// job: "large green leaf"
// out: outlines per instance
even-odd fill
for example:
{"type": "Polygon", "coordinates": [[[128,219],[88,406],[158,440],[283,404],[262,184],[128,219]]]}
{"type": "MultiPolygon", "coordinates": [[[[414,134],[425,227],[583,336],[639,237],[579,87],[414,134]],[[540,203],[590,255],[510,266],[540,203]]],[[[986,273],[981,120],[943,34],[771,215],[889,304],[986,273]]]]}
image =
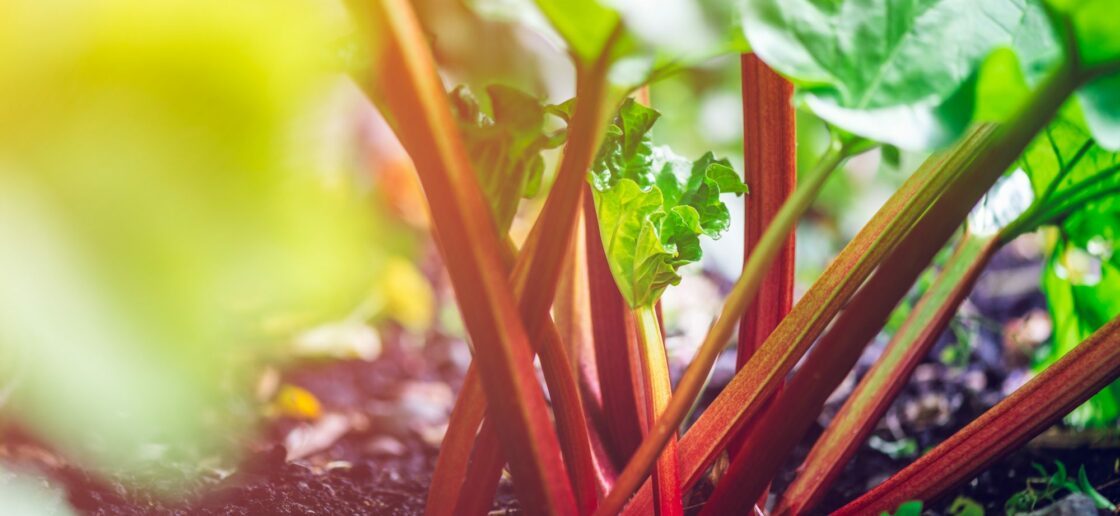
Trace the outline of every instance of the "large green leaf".
{"type": "MultiPolygon", "coordinates": [[[[1073,349],[1096,330],[1120,314],[1120,300],[1114,295],[1120,288],[1120,262],[1111,254],[1113,246],[1120,245],[1115,234],[1103,234],[1084,224],[1094,218],[1099,222],[1106,221],[1110,228],[1120,227],[1120,216],[1116,213],[1100,214],[1090,210],[1078,215],[1060,228],[1061,236],[1046,263],[1043,275],[1043,290],[1046,295],[1054,326],[1053,344],[1038,356],[1037,369],[1045,368],[1073,349]]],[[[1069,415],[1067,421],[1078,427],[1114,425],[1120,415],[1120,381],[1107,387],[1069,415]]]]}
{"type": "Polygon", "coordinates": [[[490,204],[500,234],[508,233],[521,198],[534,196],[539,188],[544,168],[542,150],[558,147],[563,142],[564,132],[549,133],[545,131],[546,107],[534,97],[511,87],[494,85],[487,88],[492,115],[483,112],[477,101],[466,87],[459,87],[451,92],[452,105],[469,155],[483,191],[490,204]]]}
{"type": "Polygon", "coordinates": [[[718,197],[725,193],[743,194],[747,188],[726,160],[718,160],[709,152],[693,163],[680,157],[667,148],[653,146],[649,132],[659,114],[628,99],[621,107],[596,158],[589,180],[592,185],[602,240],[613,275],[623,296],[631,307],[651,306],[666,288],[681,281],[677,271],[682,265],[698,261],[702,255],[699,239],[701,235],[717,239],[727,228],[731,219],[728,210],[718,197]]]}
{"type": "MultiPolygon", "coordinates": [[[[1049,365],[1078,345],[1082,340],[1120,313],[1120,300],[1113,295],[1120,286],[1120,255],[1113,252],[1120,242],[1120,155],[1101,148],[1079,124],[1060,118],[1047,127],[1033,142],[1020,161],[1020,167],[1029,175],[1035,195],[1035,204],[1027,211],[1030,223],[1024,230],[1030,230],[1042,224],[1055,226],[1059,237],[1046,262],[1043,277],[1043,286],[1054,323],[1053,345],[1038,357],[1040,368],[1049,365]]],[[[1120,414],[1120,384],[1113,384],[1070,415],[1070,422],[1079,426],[1099,426],[1113,423],[1120,414]]]]}
{"type": "Polygon", "coordinates": [[[1059,118],[1049,125],[1032,143],[1020,160],[1020,165],[1030,178],[1035,198],[1031,211],[1038,224],[1047,224],[1059,221],[1072,213],[1086,209],[1105,210],[1120,209],[1113,195],[1120,190],[1120,155],[1103,149],[1080,125],[1065,118],[1059,118]]]}
{"type": "Polygon", "coordinates": [[[976,119],[984,121],[1007,122],[1028,98],[1031,90],[1066,58],[1059,37],[1055,32],[1052,22],[1045,9],[1036,1],[1029,1],[1026,5],[1022,20],[1008,47],[998,48],[988,56],[981,69],[977,86],[976,119]]]}
{"type": "Polygon", "coordinates": [[[596,0],[536,0],[537,5],[556,30],[569,46],[569,50],[578,61],[593,62],[605,48],[612,32],[620,21],[619,13],[596,0]]]}
{"type": "Polygon", "coordinates": [[[612,66],[609,77],[614,85],[624,88],[632,88],[665,74],[700,62],[721,54],[746,51],[746,44],[739,29],[738,14],[731,3],[717,0],[661,0],[653,5],[640,0],[519,0],[467,0],[476,12],[493,19],[519,22],[540,32],[548,39],[565,46],[577,65],[588,66],[604,55],[612,66]]]}
{"type": "Polygon", "coordinates": [[[828,122],[858,135],[912,150],[945,145],[954,140],[970,122],[973,105],[975,70],[994,47],[1011,44],[1023,21],[1027,0],[915,0],[903,2],[892,0],[744,0],[744,31],[753,51],[798,85],[799,100],[828,122]]]}
{"type": "Polygon", "coordinates": [[[1120,73],[1096,79],[1079,89],[1077,97],[1081,104],[1087,125],[1100,145],[1111,150],[1120,150],[1120,73]]]}
{"type": "Polygon", "coordinates": [[[1047,4],[1055,11],[1068,18],[1082,63],[1086,68],[1114,62],[1120,59],[1120,17],[1116,17],[1116,4],[1114,0],[1046,0],[1047,4]]]}
{"type": "Polygon", "coordinates": [[[1120,91],[1120,73],[1117,69],[1120,64],[1120,17],[1116,13],[1116,3],[1112,0],[1046,0],[1051,8],[1068,23],[1079,54],[1079,63],[1084,70],[1105,68],[1111,70],[1108,75],[1097,78],[1079,90],[1078,95],[1088,126],[1100,145],[1111,150],[1120,150],[1120,96],[1115,92],[1120,91]]]}

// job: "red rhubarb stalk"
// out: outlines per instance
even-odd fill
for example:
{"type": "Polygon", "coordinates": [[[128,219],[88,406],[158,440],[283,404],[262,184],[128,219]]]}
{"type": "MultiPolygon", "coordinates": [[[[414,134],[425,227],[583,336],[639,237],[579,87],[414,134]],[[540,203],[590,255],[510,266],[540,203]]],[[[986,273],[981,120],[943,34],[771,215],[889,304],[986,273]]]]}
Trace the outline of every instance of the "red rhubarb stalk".
{"type": "Polygon", "coordinates": [[[533,368],[528,333],[517,316],[519,312],[501,261],[502,243],[495,233],[493,220],[463,146],[429,48],[409,3],[403,0],[383,0],[367,3],[373,46],[380,51],[372,74],[375,96],[383,112],[390,114],[396,133],[414,161],[431,208],[434,232],[457,296],[464,322],[475,346],[481,381],[491,403],[487,413],[498,420],[501,440],[516,477],[521,500],[532,512],[569,514],[576,512],[575,499],[562,461],[558,439],[552,427],[550,415],[533,368]]]}
{"type": "MultiPolygon", "coordinates": [[[[755,414],[759,407],[753,401],[769,395],[857,288],[876,267],[918,216],[925,211],[953,176],[940,167],[945,157],[943,153],[931,156],[880,209],[869,222],[830,264],[826,270],[767,339],[749,365],[738,372],[680,440],[680,460],[682,488],[689,489],[712,463],[744,421],[755,414]]],[[[627,514],[645,514],[651,506],[651,490],[647,483],[627,508],[627,514]]]]}
{"type": "MultiPolygon", "coordinates": [[[[661,323],[655,309],[647,306],[638,308],[633,311],[638,322],[641,363],[645,378],[648,407],[648,418],[650,425],[664,412],[672,393],[665,347],[662,337],[661,323]]],[[[672,434],[656,461],[653,478],[655,506],[655,514],[659,516],[675,516],[683,514],[677,453],[677,436],[672,434]]]]}
{"type": "MultiPolygon", "coordinates": [[[[795,116],[792,100],[793,85],[770,69],[755,54],[744,54],[742,58],[742,94],[743,98],[745,181],[750,186],[745,205],[745,260],[756,249],[764,231],[796,186],[796,149],[795,116]]],[[[773,265],[763,276],[757,297],[745,313],[740,326],[737,361],[737,367],[742,367],[792,308],[794,279],[795,236],[792,232],[781,245],[773,265]]]]}
{"type": "Polygon", "coordinates": [[[673,437],[698,396],[719,353],[724,348],[747,305],[757,293],[761,279],[797,221],[814,199],[831,173],[850,155],[858,150],[854,145],[842,144],[836,141],[821,161],[783,206],[763,236],[756,251],[745,264],[743,273],[725,302],[724,306],[697,353],[679,382],[677,388],[664,413],[657,421],[619,477],[614,488],[595,513],[602,515],[618,513],[647,476],[665,444],[673,437]]]}
{"type": "Polygon", "coordinates": [[[774,514],[803,514],[815,507],[855,453],[870,434],[904,386],[914,369],[929,352],[971,290],[976,280],[1003,241],[995,236],[976,236],[966,232],[942,270],[885,349],[883,353],[859,384],[820,438],[800,468],[798,476],[784,492],[774,514]]]}
{"type": "Polygon", "coordinates": [[[856,295],[807,359],[801,369],[764,417],[747,429],[744,443],[704,509],[709,515],[748,510],[745,499],[755,500],[818,414],[824,401],[852,367],[865,346],[881,329],[894,306],[944,243],[960,225],[970,209],[1021,153],[1077,86],[1077,79],[1070,68],[1064,67],[1047,80],[1011,122],[989,133],[975,150],[953,153],[944,167],[962,172],[963,180],[956,181],[917,222],[887,259],[856,295]]]}
{"type": "Polygon", "coordinates": [[[625,465],[642,440],[646,425],[646,409],[645,389],[639,358],[637,326],[612,276],[603,246],[592,196],[589,191],[585,196],[585,215],[589,293],[596,358],[606,422],[608,448],[617,468],[625,465]]]}
{"type": "Polygon", "coordinates": [[[438,490],[430,489],[427,496],[425,510],[426,516],[448,516],[454,514],[467,470],[471,460],[472,445],[482,423],[486,410],[481,382],[477,379],[478,371],[473,362],[467,372],[464,382],[449,418],[448,429],[444,436],[436,462],[430,486],[439,486],[438,490]]]}
{"type": "Polygon", "coordinates": [[[587,265],[587,236],[581,209],[578,219],[575,237],[571,247],[553,311],[561,337],[577,375],[578,384],[589,426],[588,433],[590,437],[598,483],[598,493],[604,493],[612,487],[617,473],[617,467],[609,453],[604,437],[607,432],[607,417],[603,409],[603,397],[600,384],[594,344],[587,265]]]}
{"type": "MultiPolygon", "coordinates": [[[[750,187],[745,205],[744,259],[748,259],[766,228],[771,222],[783,203],[795,189],[797,172],[795,119],[792,84],[772,70],[754,54],[745,54],[741,56],[744,127],[744,147],[745,181],[750,187]]],[[[749,305],[740,325],[736,364],[737,369],[743,366],[790,311],[793,301],[796,234],[790,233],[771,267],[764,276],[755,301],[749,305]]],[[[761,505],[765,506],[766,492],[760,496],[761,505]]]]}
{"type": "Polygon", "coordinates": [[[871,491],[837,511],[838,515],[875,514],[890,509],[907,500],[933,500],[976,475],[997,459],[1015,450],[1042,432],[1120,376],[1120,317],[1098,330],[1073,350],[984,414],[934,449],[871,491]]]}
{"type": "Polygon", "coordinates": [[[595,359],[589,300],[586,252],[586,233],[581,209],[577,217],[576,233],[560,281],[560,285],[553,308],[554,318],[569,358],[578,373],[580,387],[589,415],[598,425],[602,415],[602,394],[599,387],[597,366],[595,359]]]}
{"type": "MultiPolygon", "coordinates": [[[[604,248],[590,186],[586,186],[584,214],[589,289],[596,360],[600,366],[598,376],[605,414],[608,442],[614,465],[618,468],[624,466],[638,446],[653,420],[648,416],[649,403],[641,365],[638,334],[636,322],[613,278],[604,248]]],[[[650,106],[649,86],[643,86],[631,95],[640,104],[650,106]]]]}
{"type": "MultiPolygon", "coordinates": [[[[609,48],[621,33],[621,26],[617,26],[599,59],[586,68],[577,69],[576,100],[558,172],[542,211],[532,229],[511,273],[514,292],[518,296],[520,313],[527,329],[540,346],[541,362],[547,381],[554,376],[560,389],[550,384],[555,401],[580,399],[572,368],[549,316],[558,286],[558,282],[573,235],[581,200],[585,176],[599,143],[613,103],[608,92],[607,71],[609,64],[609,48]]],[[[579,404],[568,401],[555,406],[561,441],[571,447],[573,453],[566,455],[581,512],[590,512],[595,507],[600,475],[596,470],[586,419],[579,404]]],[[[495,484],[492,479],[464,475],[463,496],[493,496],[484,487],[495,484]]],[[[493,468],[484,474],[495,478],[501,474],[500,468],[493,468]]],[[[501,448],[480,449],[480,453],[501,454],[501,448]]],[[[500,459],[490,458],[480,464],[501,464],[500,459]]],[[[432,491],[442,487],[433,485],[432,491]]]]}

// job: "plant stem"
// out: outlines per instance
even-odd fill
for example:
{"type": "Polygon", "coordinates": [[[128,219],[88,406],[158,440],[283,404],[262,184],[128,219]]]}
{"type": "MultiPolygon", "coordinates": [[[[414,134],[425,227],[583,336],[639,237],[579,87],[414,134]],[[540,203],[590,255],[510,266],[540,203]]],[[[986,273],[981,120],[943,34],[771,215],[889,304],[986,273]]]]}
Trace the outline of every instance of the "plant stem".
{"type": "Polygon", "coordinates": [[[602,411],[602,397],[597,380],[598,375],[593,346],[593,337],[590,318],[586,252],[586,232],[581,209],[577,214],[576,232],[563,270],[557,295],[553,305],[554,318],[568,357],[578,374],[581,392],[585,404],[595,410],[588,410],[589,414],[596,414],[596,422],[602,411]]]}
{"type": "Polygon", "coordinates": [[[871,491],[833,513],[838,515],[873,514],[892,509],[905,500],[932,500],[973,477],[998,458],[1017,449],[1120,376],[1120,318],[1116,318],[1093,334],[1070,352],[1001,402],[934,449],[871,491]]]}
{"type": "Polygon", "coordinates": [[[588,271],[590,299],[596,358],[612,458],[617,468],[625,465],[641,442],[647,425],[645,387],[641,372],[638,337],[636,323],[613,278],[603,246],[592,196],[588,191],[584,197],[585,203],[584,218],[586,226],[588,271]]]}
{"type": "MultiPolygon", "coordinates": [[[[640,443],[648,425],[646,390],[642,373],[636,322],[614,280],[604,248],[590,184],[585,185],[584,213],[588,269],[596,360],[599,365],[599,379],[613,464],[618,468],[624,466],[640,443]]],[[[640,104],[650,106],[650,92],[647,86],[636,89],[631,96],[640,104]]]]}
{"type": "MultiPolygon", "coordinates": [[[[633,309],[639,332],[642,368],[646,382],[649,420],[651,425],[663,412],[672,394],[666,353],[659,322],[655,309],[651,305],[633,309]]],[[[674,516],[683,514],[678,469],[676,438],[675,432],[669,439],[657,460],[654,472],[654,497],[656,501],[655,512],[658,516],[674,516]]]]}
{"type": "MultiPolygon", "coordinates": [[[[741,59],[741,91],[743,103],[744,129],[743,140],[746,184],[751,188],[746,197],[744,213],[744,260],[748,259],[764,232],[784,202],[795,189],[797,172],[795,115],[792,84],[771,69],[754,54],[742,54],[741,59]]],[[[750,303],[740,323],[736,364],[736,369],[742,368],[789,312],[793,303],[796,235],[791,231],[774,263],[766,273],[754,302],[750,303]]],[[[765,491],[760,497],[760,504],[764,507],[767,496],[765,491]]],[[[737,444],[733,441],[730,449],[737,449],[737,444]]]]}
{"type": "Polygon", "coordinates": [[[396,133],[414,161],[431,208],[434,232],[459,301],[459,307],[469,334],[476,346],[476,357],[483,386],[489,400],[488,414],[495,419],[518,484],[521,500],[531,511],[547,514],[576,512],[575,499],[564,466],[557,437],[533,367],[528,336],[532,334],[517,317],[519,307],[502,266],[502,244],[455,123],[429,48],[411,6],[405,0],[382,0],[354,5],[371,25],[372,48],[379,49],[373,72],[374,98],[390,120],[396,133]]]}
{"type": "Polygon", "coordinates": [[[959,226],[973,206],[1021,153],[1079,84],[1071,69],[1063,67],[1050,77],[1021,109],[1011,123],[999,127],[975,146],[951,154],[945,166],[961,171],[962,180],[956,181],[917,222],[883,264],[853,298],[779,397],[768,415],[749,428],[745,441],[705,508],[707,514],[748,510],[741,499],[758,495],[817,416],[824,401],[855,363],[867,343],[879,332],[894,306],[941,247],[959,226]]]}
{"type": "Polygon", "coordinates": [[[834,141],[819,163],[783,205],[761,239],[756,250],[746,262],[742,274],[725,302],[724,306],[697,353],[682,377],[664,413],[657,421],[619,477],[614,488],[595,513],[605,515],[618,513],[631,495],[644,480],[661,450],[672,436],[676,435],[677,429],[700,391],[714,362],[729,340],[741,314],[758,291],[763,276],[782,247],[788,235],[802,214],[807,210],[828,178],[852,152],[852,145],[834,141]]]}
{"type": "MultiPolygon", "coordinates": [[[[948,153],[937,153],[927,159],[879,210],[869,222],[829,265],[824,272],[766,340],[747,366],[740,369],[681,439],[679,450],[682,486],[688,488],[695,484],[728,443],[729,437],[763,409],[759,401],[772,393],[852,294],[895,246],[910,227],[956,177],[953,171],[942,167],[948,153]]],[[[627,508],[627,514],[644,514],[651,502],[649,485],[643,487],[627,508]]],[[[993,130],[985,125],[970,131],[963,141],[967,142],[993,130]]]]}
{"type": "Polygon", "coordinates": [[[903,388],[914,369],[929,352],[957,311],[958,307],[971,291],[976,280],[1003,241],[995,235],[980,237],[966,232],[935,281],[921,299],[875,363],[828,426],[798,470],[799,474],[784,492],[774,514],[802,514],[813,510],[888,409],[894,399],[903,388]]]}
{"type": "Polygon", "coordinates": [[[468,369],[461,390],[449,417],[448,428],[440,447],[426,501],[425,512],[426,516],[449,516],[454,514],[471,459],[472,445],[483,421],[486,410],[485,396],[476,366],[473,362],[468,369]]]}
{"type": "MultiPolygon", "coordinates": [[[[744,170],[746,182],[750,187],[744,211],[745,232],[744,239],[744,260],[749,259],[761,236],[783,203],[796,187],[796,139],[792,84],[773,71],[754,54],[745,54],[741,56],[744,125],[744,170]]],[[[754,302],[750,303],[740,323],[736,368],[742,368],[789,311],[792,306],[796,235],[791,231],[773,264],[766,273],[754,302]]]]}
{"type": "MultiPolygon", "coordinates": [[[[796,186],[796,139],[792,84],[773,71],[754,54],[743,54],[742,59],[742,88],[744,123],[744,175],[750,190],[746,197],[744,216],[745,225],[744,260],[749,259],[765,231],[796,186]]],[[[742,319],[739,334],[737,368],[741,368],[792,308],[796,234],[790,233],[782,243],[773,265],[764,275],[755,301],[750,304],[742,319]]]]}
{"type": "MultiPolygon", "coordinates": [[[[526,328],[540,345],[541,364],[555,400],[556,419],[570,474],[580,513],[590,512],[597,502],[597,489],[603,476],[597,470],[588,427],[574,373],[548,313],[556,294],[559,277],[572,239],[582,195],[585,174],[597,148],[613,102],[607,84],[610,48],[621,34],[621,26],[617,26],[600,59],[590,67],[577,70],[576,100],[561,163],[545,205],[513,267],[510,280],[518,300],[519,311],[526,328]]],[[[463,491],[465,497],[493,495],[483,486],[496,485],[492,479],[501,474],[500,467],[491,467],[487,472],[464,477],[463,491]]],[[[489,457],[478,464],[501,464],[500,459],[489,457]]],[[[500,454],[503,450],[491,447],[478,453],[500,454]]],[[[502,425],[483,425],[483,431],[492,428],[502,432],[502,425]]],[[[432,490],[439,491],[442,487],[433,485],[432,490]]],[[[453,478],[455,474],[447,474],[444,478],[453,478]]],[[[514,457],[506,455],[513,463],[514,457]]]]}

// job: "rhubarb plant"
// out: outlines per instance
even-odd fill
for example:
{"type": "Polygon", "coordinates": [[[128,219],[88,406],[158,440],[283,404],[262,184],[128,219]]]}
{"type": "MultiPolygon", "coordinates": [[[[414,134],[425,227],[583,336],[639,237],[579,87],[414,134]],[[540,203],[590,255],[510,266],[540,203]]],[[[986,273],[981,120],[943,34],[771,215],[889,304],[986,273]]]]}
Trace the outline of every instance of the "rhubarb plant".
{"type": "Polygon", "coordinates": [[[614,122],[607,128],[607,135],[589,175],[604,246],[613,275],[625,300],[633,308],[652,307],[667,287],[680,282],[679,267],[701,259],[700,237],[718,238],[730,226],[730,211],[720,199],[721,194],[743,195],[748,189],[726,159],[715,159],[711,152],[692,162],[676,155],[669,147],[653,145],[650,131],[659,113],[628,99],[622,106],[614,122]]]}
{"type": "MultiPolygon", "coordinates": [[[[679,268],[701,259],[700,237],[718,238],[730,225],[730,211],[720,199],[721,194],[745,194],[747,187],[725,159],[717,160],[710,152],[691,162],[675,154],[667,146],[654,146],[650,132],[660,113],[629,98],[621,107],[606,136],[589,175],[600,233],[610,269],[621,294],[637,320],[641,359],[652,418],[661,417],[671,395],[671,389],[665,348],[654,307],[666,288],[680,282],[679,268]]],[[[656,465],[655,476],[659,513],[679,514],[681,510],[675,443],[671,441],[656,465]]]]}
{"type": "MultiPolygon", "coordinates": [[[[463,135],[444,126],[453,120],[428,53],[414,51],[419,32],[395,12],[409,9],[402,1],[382,0],[380,14],[389,20],[388,66],[376,83],[390,94],[378,103],[389,112],[430,193],[436,228],[476,351],[477,370],[471,369],[441,454],[459,455],[458,467],[437,471],[432,500],[452,484],[456,503],[440,506],[449,512],[484,510],[505,458],[529,507],[544,512],[648,513],[650,509],[679,513],[682,495],[733,441],[731,462],[703,511],[713,513],[749,511],[868,342],[884,327],[893,308],[965,221],[971,209],[1021,157],[1055,116],[1073,115],[1103,149],[1113,148],[1118,107],[1110,88],[1120,71],[1120,54],[1102,1],[1064,2],[934,0],[903,6],[884,0],[851,0],[829,3],[744,0],[742,33],[757,58],[793,84],[793,105],[810,110],[830,124],[832,139],[824,155],[769,217],[719,315],[675,390],[670,387],[655,302],[679,279],[679,267],[700,258],[699,238],[725,232],[731,219],[718,196],[746,189],[728,163],[707,155],[691,163],[652,143],[648,134],[658,114],[624,97],[635,88],[679,68],[696,56],[649,10],[627,1],[538,2],[535,8],[576,65],[576,98],[553,111],[568,123],[564,136],[518,139],[509,147],[487,143],[505,125],[528,121],[500,114],[501,100],[486,120],[467,102],[459,112],[463,135]],[[648,406],[645,435],[633,453],[607,449],[605,455],[627,461],[617,476],[602,462],[590,461],[587,442],[610,443],[596,429],[580,427],[579,392],[567,362],[549,316],[557,284],[586,190],[591,195],[588,236],[596,237],[619,298],[632,311],[646,394],[630,398],[648,406]],[[777,259],[789,267],[788,236],[830,175],[850,157],[881,145],[909,149],[939,149],[916,171],[751,354],[728,385],[682,436],[678,432],[716,360],[777,259]],[[493,148],[525,150],[495,171],[515,162],[527,172],[489,187],[514,200],[535,182],[534,152],[562,141],[563,157],[541,214],[516,258],[501,233],[515,209],[507,199],[494,215],[477,213],[488,176],[469,173],[491,161],[477,158],[493,148]],[[559,432],[554,434],[527,358],[539,351],[559,432]],[[402,69],[409,81],[404,88],[391,80],[402,69]],[[815,350],[793,371],[815,341],[815,350]],[[777,388],[794,371],[787,388],[777,388]]],[[[1043,429],[1119,374],[1116,323],[1108,323],[1011,398],[922,460],[946,474],[922,477],[909,469],[846,509],[850,512],[892,510],[902,501],[932,497],[976,471],[951,465],[979,465],[1043,429]]],[[[908,342],[892,359],[905,364],[943,325],[990,253],[1013,236],[1048,224],[1074,234],[1075,209],[1102,203],[1110,188],[1057,176],[1086,159],[1064,154],[1048,184],[1027,168],[1003,181],[1021,185],[1024,173],[1035,188],[1024,212],[976,218],[944,273],[900,330],[898,339],[908,342]]],[[[596,332],[595,353],[612,344],[599,337],[629,333],[621,316],[614,332],[596,332]]],[[[892,386],[907,374],[907,367],[882,368],[892,386]]],[[[793,147],[757,145],[751,152],[789,152],[793,147]]],[[[696,5],[674,12],[683,26],[696,5]]],[[[540,106],[525,107],[535,129],[540,106]]],[[[875,410],[859,409],[862,420],[875,410]]]]}

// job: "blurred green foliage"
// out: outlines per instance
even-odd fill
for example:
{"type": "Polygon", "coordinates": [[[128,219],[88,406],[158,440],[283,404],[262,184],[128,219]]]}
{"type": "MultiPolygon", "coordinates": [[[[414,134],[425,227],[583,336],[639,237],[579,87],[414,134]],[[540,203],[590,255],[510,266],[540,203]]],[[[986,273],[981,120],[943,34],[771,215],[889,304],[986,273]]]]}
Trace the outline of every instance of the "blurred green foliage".
{"type": "Polygon", "coordinates": [[[7,0],[0,20],[0,250],[0,383],[16,382],[11,404],[19,420],[60,448],[109,469],[146,465],[153,448],[190,452],[228,445],[250,424],[226,410],[240,377],[236,365],[257,346],[275,343],[312,324],[344,314],[368,293],[376,251],[367,212],[350,184],[325,175],[309,142],[318,107],[334,72],[330,54],[335,35],[320,3],[295,0],[172,0],[156,2],[137,0],[7,0]]]}

